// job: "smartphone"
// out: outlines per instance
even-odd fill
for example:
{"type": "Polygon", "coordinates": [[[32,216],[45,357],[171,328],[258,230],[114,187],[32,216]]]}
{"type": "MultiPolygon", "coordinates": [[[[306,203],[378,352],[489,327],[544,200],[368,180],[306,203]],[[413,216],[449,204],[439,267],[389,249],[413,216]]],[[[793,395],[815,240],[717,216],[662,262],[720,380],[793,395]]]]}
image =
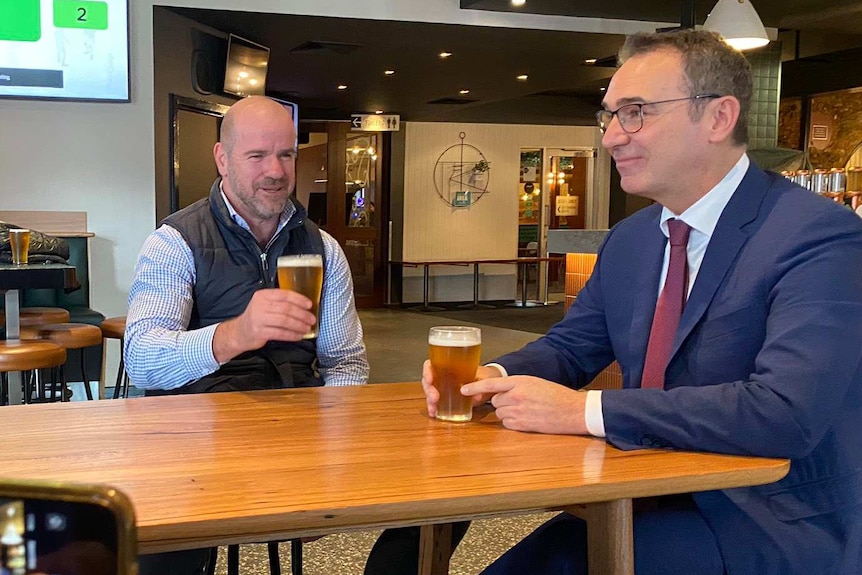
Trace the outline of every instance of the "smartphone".
{"type": "Polygon", "coordinates": [[[0,479],[0,575],[137,575],[137,546],[134,512],[129,498],[113,487],[102,485],[74,484],[0,479]]]}

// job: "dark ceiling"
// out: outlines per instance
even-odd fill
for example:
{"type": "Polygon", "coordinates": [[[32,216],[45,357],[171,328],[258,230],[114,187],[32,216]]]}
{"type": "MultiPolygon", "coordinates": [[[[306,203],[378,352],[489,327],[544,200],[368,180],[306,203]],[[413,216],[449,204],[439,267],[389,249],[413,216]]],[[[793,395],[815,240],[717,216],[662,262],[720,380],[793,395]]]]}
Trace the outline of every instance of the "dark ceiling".
{"type": "MultiPolygon", "coordinates": [[[[222,32],[235,34],[271,48],[270,63],[266,86],[269,95],[299,102],[302,119],[348,120],[351,113],[372,113],[377,110],[400,115],[403,121],[432,121],[561,124],[590,124],[614,68],[585,65],[584,60],[594,58],[611,60],[624,38],[620,35],[442,24],[319,17],[169,7],[174,12],[222,32]],[[437,56],[442,50],[453,53],[447,60],[437,56]],[[515,79],[520,73],[529,75],[525,82],[515,79]],[[386,69],[395,70],[394,76],[383,75],[386,69]],[[339,83],[349,86],[339,92],[339,83]]],[[[838,47],[862,47],[862,3],[858,0],[757,0],[754,4],[767,27],[802,29],[820,39],[817,46],[828,46],[830,37],[841,37],[838,47]]],[[[643,0],[529,0],[524,8],[512,8],[508,0],[460,0],[462,8],[474,10],[516,11],[540,14],[678,23],[685,10],[691,11],[692,0],[674,6],[674,2],[643,0]]],[[[696,22],[702,24],[712,0],[694,9],[696,22]]]]}

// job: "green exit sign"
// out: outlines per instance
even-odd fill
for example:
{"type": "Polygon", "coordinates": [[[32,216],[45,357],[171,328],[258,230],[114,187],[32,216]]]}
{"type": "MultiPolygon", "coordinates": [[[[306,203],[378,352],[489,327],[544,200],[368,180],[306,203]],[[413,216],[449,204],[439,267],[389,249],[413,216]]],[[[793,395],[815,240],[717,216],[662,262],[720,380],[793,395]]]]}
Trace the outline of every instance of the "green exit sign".
{"type": "Polygon", "coordinates": [[[54,26],[58,28],[69,28],[103,30],[108,29],[108,3],[98,1],[54,0],[53,5],[54,26]]]}
{"type": "Polygon", "coordinates": [[[26,41],[33,42],[38,41],[41,37],[40,10],[40,0],[0,0],[0,41],[26,41]]]}

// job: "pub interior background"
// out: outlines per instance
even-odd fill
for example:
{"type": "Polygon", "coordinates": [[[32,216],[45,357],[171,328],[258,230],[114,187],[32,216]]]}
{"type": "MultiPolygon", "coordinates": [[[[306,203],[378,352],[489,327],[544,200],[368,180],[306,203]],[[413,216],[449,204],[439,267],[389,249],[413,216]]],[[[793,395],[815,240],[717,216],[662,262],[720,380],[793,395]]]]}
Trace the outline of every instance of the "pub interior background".
{"type": "MultiPolygon", "coordinates": [[[[357,284],[359,304],[378,307],[388,299],[406,302],[422,301],[421,269],[404,271],[399,294],[386,293],[386,260],[513,258],[533,239],[522,226],[534,223],[526,183],[542,188],[549,184],[528,153],[543,150],[542,167],[550,166],[550,149],[573,149],[590,154],[585,171],[581,227],[602,230],[644,205],[622,193],[588,112],[598,107],[600,79],[611,76],[612,67],[594,73],[595,93],[592,99],[559,97],[557,114],[543,118],[530,114],[530,98],[522,98],[521,122],[503,116],[475,121],[417,121],[403,116],[400,131],[376,136],[377,167],[367,173],[376,180],[375,221],[372,232],[348,226],[351,205],[345,201],[327,201],[327,225],[368,274],[357,284]],[[490,162],[491,176],[486,193],[467,208],[453,208],[442,201],[435,187],[435,167],[444,151],[460,142],[459,133],[490,162]]],[[[92,306],[107,316],[124,315],[134,264],[143,240],[170,208],[170,169],[171,95],[226,106],[235,100],[218,94],[202,95],[192,87],[190,68],[196,39],[202,34],[225,37],[230,31],[259,42],[253,32],[211,27],[189,17],[195,10],[222,11],[238,10],[232,0],[188,0],[171,2],[172,7],[186,9],[182,15],[150,0],[135,0],[129,5],[131,102],[117,104],[47,101],[0,100],[0,163],[4,176],[1,192],[5,210],[62,210],[87,212],[91,237],[89,274],[92,306]]],[[[848,168],[862,164],[857,148],[862,141],[862,71],[857,64],[862,50],[862,28],[772,31],[779,41],[751,56],[757,75],[753,147],[805,149],[812,168],[848,168]]],[[[671,19],[648,21],[580,15],[538,14],[461,9],[460,4],[495,4],[490,1],[429,0],[404,2],[333,0],[324,4],[313,0],[245,0],[242,11],[340,19],[345,27],[354,19],[540,31],[573,38],[582,33],[602,33],[618,43],[624,34],[675,25],[671,19]]],[[[341,122],[305,124],[310,140],[301,154],[300,197],[307,205],[315,194],[343,198],[349,153],[373,147],[341,122]],[[329,175],[326,192],[315,188],[310,166],[329,175]]],[[[482,300],[513,299],[517,274],[512,266],[482,266],[482,300]]],[[[471,270],[444,268],[435,279],[434,298],[441,301],[471,300],[471,270]]],[[[825,13],[851,23],[859,20],[859,8],[839,0],[825,13]]],[[[581,62],[559,61],[559,75],[581,62]]],[[[202,121],[198,129],[212,137],[212,124],[202,121]]],[[[300,96],[301,120],[330,120],[304,115],[300,96]]],[[[602,44],[598,58],[615,52],[602,44]]]]}

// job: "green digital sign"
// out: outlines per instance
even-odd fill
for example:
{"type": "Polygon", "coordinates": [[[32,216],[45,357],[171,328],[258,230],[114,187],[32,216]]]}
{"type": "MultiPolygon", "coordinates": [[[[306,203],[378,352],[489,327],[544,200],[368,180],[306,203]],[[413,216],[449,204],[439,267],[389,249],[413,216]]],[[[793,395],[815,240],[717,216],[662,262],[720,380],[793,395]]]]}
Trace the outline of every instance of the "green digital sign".
{"type": "Polygon", "coordinates": [[[53,0],[53,18],[54,26],[58,28],[72,28],[81,29],[104,30],[108,29],[108,6],[106,2],[94,1],[60,0],[53,0]]]}
{"type": "Polygon", "coordinates": [[[12,41],[35,42],[41,38],[40,9],[40,0],[0,0],[0,41],[12,41]]]}

